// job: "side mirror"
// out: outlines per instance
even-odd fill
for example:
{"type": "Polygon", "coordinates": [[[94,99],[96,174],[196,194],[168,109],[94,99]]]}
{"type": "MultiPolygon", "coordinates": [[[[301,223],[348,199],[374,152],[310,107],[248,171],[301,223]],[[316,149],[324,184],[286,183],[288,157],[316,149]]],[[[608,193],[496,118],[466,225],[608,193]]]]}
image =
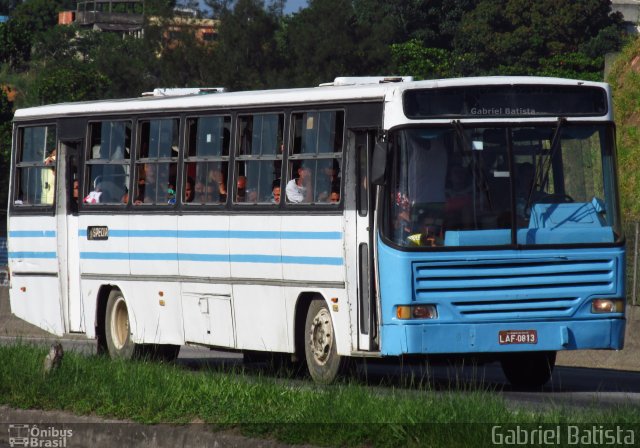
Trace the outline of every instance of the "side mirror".
{"type": "Polygon", "coordinates": [[[385,181],[386,166],[387,162],[387,157],[389,149],[389,144],[386,142],[376,142],[373,153],[371,171],[371,183],[374,185],[384,185],[385,181]]]}

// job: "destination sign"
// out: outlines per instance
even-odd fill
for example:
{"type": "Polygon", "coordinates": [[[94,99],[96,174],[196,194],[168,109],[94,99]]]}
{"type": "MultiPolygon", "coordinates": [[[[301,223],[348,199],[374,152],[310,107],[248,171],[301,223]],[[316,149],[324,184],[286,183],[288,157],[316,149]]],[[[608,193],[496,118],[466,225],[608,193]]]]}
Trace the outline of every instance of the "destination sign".
{"type": "Polygon", "coordinates": [[[405,91],[403,99],[404,114],[410,119],[457,118],[521,118],[572,116],[599,116],[606,115],[608,111],[607,94],[603,88],[594,86],[528,85],[488,85],[484,86],[465,86],[423,89],[414,89],[405,91]]]}

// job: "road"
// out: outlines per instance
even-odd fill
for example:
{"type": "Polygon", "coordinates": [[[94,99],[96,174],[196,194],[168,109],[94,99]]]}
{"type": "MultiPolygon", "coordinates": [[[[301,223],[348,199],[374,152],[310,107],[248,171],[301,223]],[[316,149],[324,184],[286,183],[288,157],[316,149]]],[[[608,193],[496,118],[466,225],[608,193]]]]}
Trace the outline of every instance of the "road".
{"type": "MultiPolygon", "coordinates": [[[[354,374],[361,380],[373,386],[384,388],[404,388],[411,391],[411,378],[420,378],[428,382],[433,391],[488,389],[502,395],[510,405],[517,407],[546,407],[561,406],[598,407],[625,404],[640,406],[640,357],[636,348],[635,325],[628,325],[627,348],[620,352],[578,352],[559,356],[559,364],[556,368],[552,379],[542,390],[534,392],[517,391],[510,387],[497,362],[483,366],[401,365],[371,361],[357,363],[354,374]],[[610,368],[593,368],[613,363],[622,364],[625,370],[610,368]]],[[[0,287],[0,344],[10,344],[18,341],[48,346],[55,337],[12,316],[9,309],[7,288],[0,287]]],[[[212,367],[232,369],[243,362],[241,354],[211,350],[199,347],[184,346],[181,350],[178,363],[192,369],[212,367]]],[[[64,349],[86,354],[95,353],[95,342],[78,337],[62,338],[64,349]]],[[[261,369],[260,363],[247,368],[261,369]]]]}

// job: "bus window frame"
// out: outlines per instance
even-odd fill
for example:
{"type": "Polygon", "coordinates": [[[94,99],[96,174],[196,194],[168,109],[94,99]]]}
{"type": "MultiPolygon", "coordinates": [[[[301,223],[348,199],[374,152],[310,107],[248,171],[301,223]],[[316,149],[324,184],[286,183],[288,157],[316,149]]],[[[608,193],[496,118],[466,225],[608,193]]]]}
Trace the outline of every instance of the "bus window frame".
{"type": "MultiPolygon", "coordinates": [[[[135,142],[131,159],[132,164],[131,187],[129,194],[129,206],[134,213],[139,213],[144,210],[157,210],[177,211],[179,202],[177,200],[173,203],[158,203],[160,202],[134,204],[137,191],[138,174],[137,170],[139,166],[147,163],[151,163],[155,165],[176,163],[176,189],[181,181],[180,175],[181,153],[183,153],[183,137],[184,131],[185,115],[180,113],[170,112],[162,115],[157,114],[141,115],[135,117],[135,142]],[[178,150],[176,157],[139,158],[139,152],[142,141],[141,123],[154,121],[155,120],[177,120],[178,150]]],[[[175,194],[179,194],[176,190],[175,194]]]]}
{"type": "Polygon", "coordinates": [[[97,210],[107,210],[111,212],[117,211],[122,212],[129,208],[131,202],[131,193],[133,185],[132,175],[129,176],[129,182],[127,186],[129,194],[129,200],[125,203],[100,203],[88,205],[83,201],[89,193],[89,189],[91,183],[88,177],[90,172],[88,168],[91,165],[108,165],[108,163],[90,163],[91,160],[101,160],[99,159],[91,159],[88,154],[92,151],[91,140],[91,126],[96,123],[111,122],[129,122],[131,126],[130,146],[128,163],[117,164],[123,166],[129,166],[130,173],[133,173],[133,160],[134,156],[133,151],[137,134],[136,120],[137,116],[124,114],[120,116],[111,116],[92,118],[85,121],[85,130],[84,147],[79,161],[78,174],[80,181],[79,190],[81,193],[78,199],[78,208],[79,212],[84,212],[97,210]]]}
{"type": "MultiPolygon", "coordinates": [[[[178,167],[178,179],[176,187],[176,196],[181,197],[176,202],[177,209],[187,212],[196,212],[204,210],[225,210],[229,201],[229,181],[233,173],[230,167],[235,139],[234,132],[234,121],[235,113],[231,110],[207,110],[197,114],[191,113],[187,114],[183,114],[181,124],[178,167]],[[186,174],[186,163],[199,163],[201,162],[227,162],[227,199],[222,202],[195,203],[188,203],[184,201],[184,195],[187,177],[186,174]],[[192,119],[206,118],[207,117],[229,117],[229,143],[228,154],[225,156],[194,157],[195,160],[191,160],[187,153],[187,148],[189,136],[189,129],[188,122],[192,119]]],[[[196,188],[194,183],[191,188],[196,188]]]]}
{"type": "Polygon", "coordinates": [[[345,181],[344,177],[345,167],[345,160],[347,149],[348,120],[347,116],[348,104],[342,104],[338,106],[322,108],[318,107],[306,108],[302,108],[291,110],[288,119],[289,131],[285,151],[286,157],[283,163],[287,163],[281,185],[281,201],[286,209],[297,210],[306,210],[311,207],[324,210],[342,210],[344,206],[344,195],[345,181]],[[339,189],[340,199],[337,203],[327,202],[299,202],[299,203],[288,201],[286,197],[286,186],[289,181],[294,178],[293,168],[293,164],[298,161],[302,162],[308,160],[315,162],[319,160],[338,160],[341,172],[339,189]],[[304,153],[297,154],[293,154],[295,134],[294,116],[297,114],[320,113],[323,112],[342,112],[342,133],[341,150],[339,153],[333,152],[321,153],[316,151],[313,156],[308,155],[304,153]],[[338,158],[335,154],[339,154],[338,158]]]}
{"type": "MultiPolygon", "coordinates": [[[[17,191],[16,185],[17,179],[17,170],[21,168],[21,162],[18,161],[19,153],[21,154],[21,147],[23,140],[23,133],[20,131],[25,128],[54,126],[56,131],[55,144],[57,150],[59,139],[59,124],[57,120],[46,119],[48,120],[42,120],[23,122],[14,122],[12,133],[12,139],[13,145],[10,160],[10,182],[8,194],[9,210],[10,215],[33,215],[54,216],[56,212],[57,200],[56,190],[54,185],[54,196],[52,204],[39,204],[27,205],[15,203],[15,195],[17,191]]],[[[58,159],[56,161],[53,169],[57,168],[58,159]]],[[[32,166],[45,166],[37,164],[32,166]]],[[[31,165],[31,161],[27,164],[31,165]]]]}

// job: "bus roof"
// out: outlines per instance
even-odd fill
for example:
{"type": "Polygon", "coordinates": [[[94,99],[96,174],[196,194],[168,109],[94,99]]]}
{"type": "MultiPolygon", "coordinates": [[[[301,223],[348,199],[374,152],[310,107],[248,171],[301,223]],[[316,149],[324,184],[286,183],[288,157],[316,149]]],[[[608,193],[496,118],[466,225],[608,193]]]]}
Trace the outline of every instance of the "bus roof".
{"type": "MultiPolygon", "coordinates": [[[[403,82],[391,82],[344,85],[326,85],[308,88],[260,90],[177,96],[149,96],[145,97],[55,104],[19,109],[15,112],[14,121],[62,117],[107,115],[111,114],[195,110],[222,108],[264,107],[282,105],[323,104],[342,102],[379,101],[393,101],[393,98],[401,98],[401,93],[406,89],[421,88],[419,89],[477,85],[510,85],[523,84],[562,85],[573,86],[577,85],[598,86],[609,90],[607,83],[546,77],[512,77],[497,76],[491,77],[452,78],[446,79],[403,82]]],[[[364,79],[374,80],[381,78],[369,77],[364,79]]]]}

